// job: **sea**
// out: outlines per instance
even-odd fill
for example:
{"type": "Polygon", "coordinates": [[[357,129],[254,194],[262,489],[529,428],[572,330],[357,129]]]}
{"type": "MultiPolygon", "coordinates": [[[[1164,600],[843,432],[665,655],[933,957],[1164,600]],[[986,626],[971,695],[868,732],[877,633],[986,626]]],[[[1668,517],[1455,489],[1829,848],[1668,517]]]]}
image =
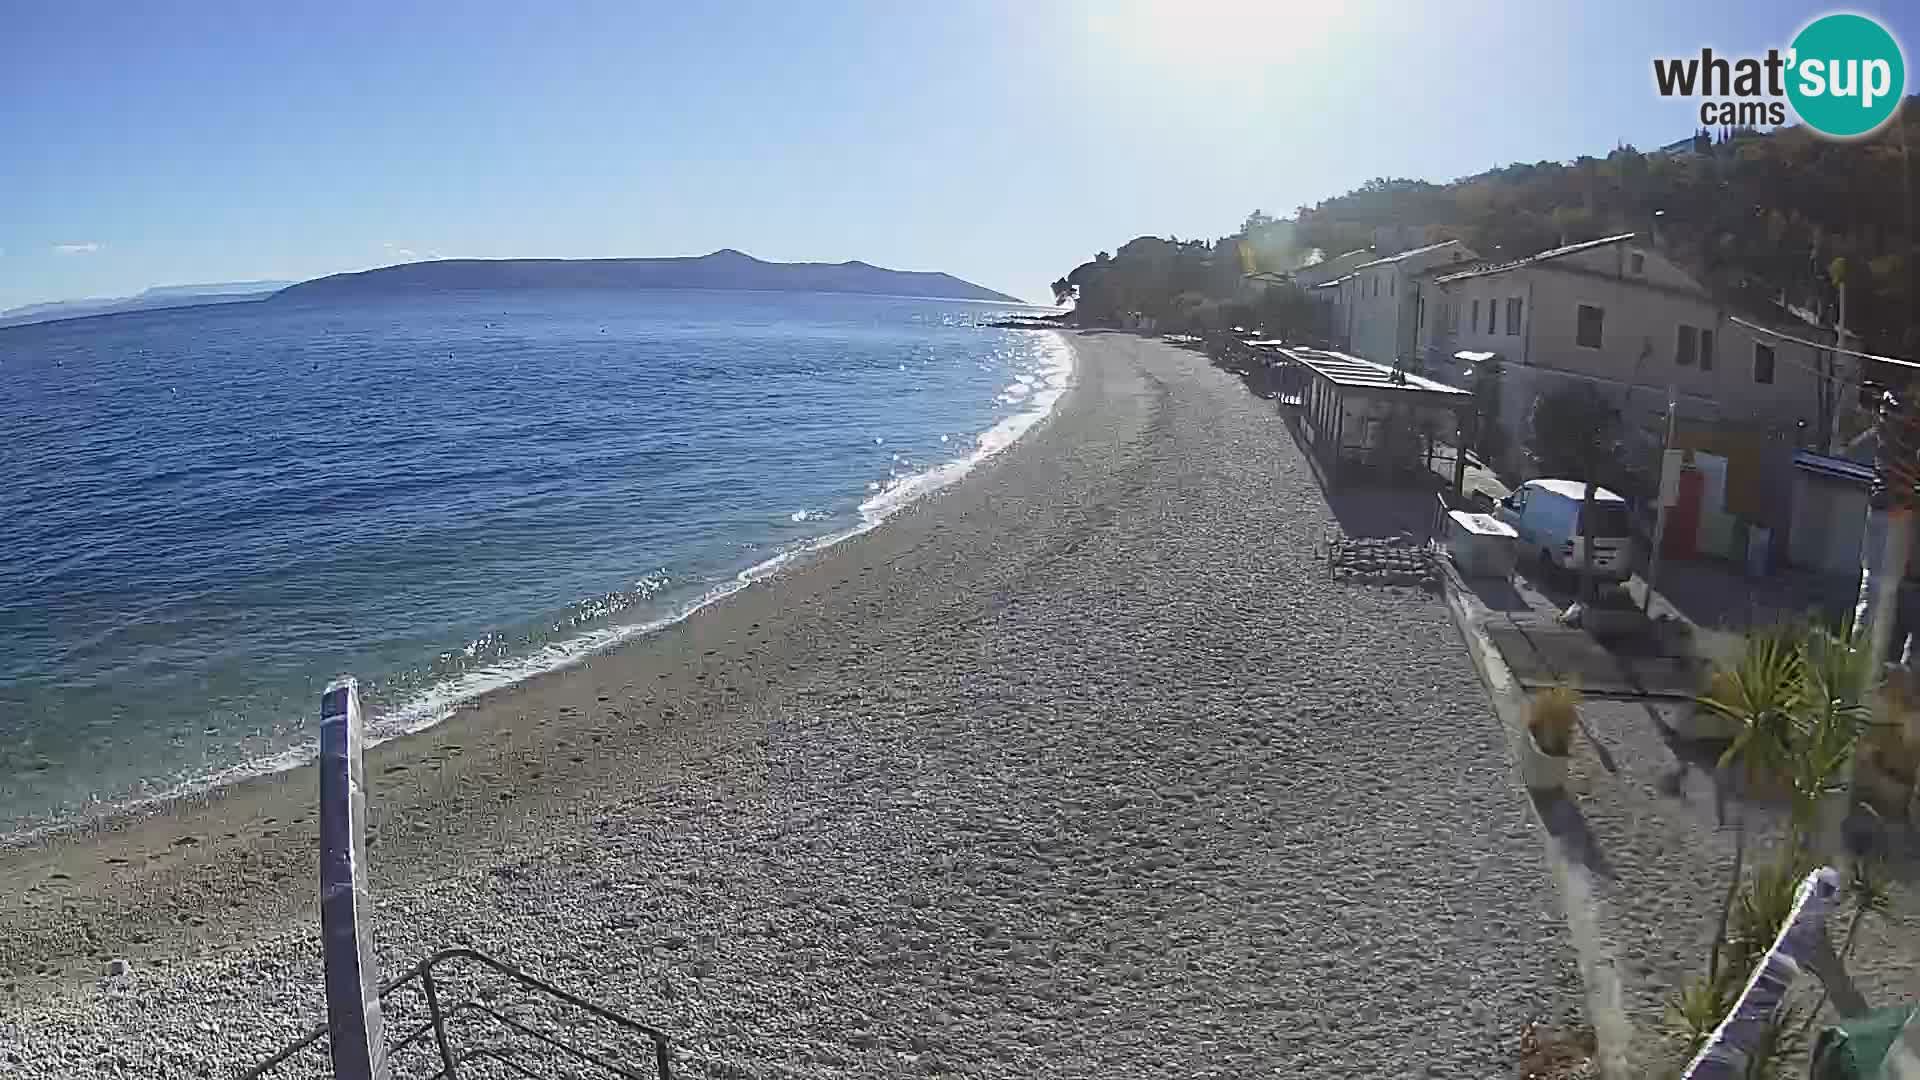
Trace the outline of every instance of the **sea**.
{"type": "Polygon", "coordinates": [[[1070,379],[1071,353],[1059,335],[990,325],[1027,309],[977,302],[835,294],[654,290],[485,292],[305,303],[283,300],[120,315],[0,329],[0,836],[19,838],[128,804],[163,799],[312,760],[321,689],[341,674],[357,676],[375,740],[436,724],[463,700],[584,658],[698,610],[806,551],[864,531],[1003,448],[1050,410],[1070,379]]]}

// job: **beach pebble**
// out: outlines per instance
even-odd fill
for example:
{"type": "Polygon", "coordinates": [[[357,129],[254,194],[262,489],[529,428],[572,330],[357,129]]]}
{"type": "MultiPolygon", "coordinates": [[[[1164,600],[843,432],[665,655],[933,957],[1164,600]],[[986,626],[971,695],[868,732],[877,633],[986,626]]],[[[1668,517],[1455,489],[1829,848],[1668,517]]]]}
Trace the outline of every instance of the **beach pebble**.
{"type": "MultiPolygon", "coordinates": [[[[599,657],[593,677],[687,689],[648,731],[610,737],[601,785],[534,784],[510,807],[479,797],[439,819],[453,837],[477,814],[480,849],[428,851],[418,867],[375,862],[375,943],[388,976],[454,941],[471,944],[672,1035],[678,1076],[1275,1077],[1423,1076],[1512,1076],[1521,1026],[1581,1009],[1582,989],[1528,801],[1512,780],[1502,733],[1443,605],[1414,589],[1360,588],[1329,576],[1323,539],[1338,522],[1274,406],[1195,355],[1129,334],[1079,336],[1082,368],[1059,413],[966,480],[865,535],[742,591],[684,625],[688,663],[712,665],[713,680],[657,680],[649,645],[599,657]],[[749,621],[762,622],[779,689],[764,692],[720,657],[701,657],[749,621]]],[[[218,920],[163,969],[149,960],[117,1001],[104,992],[49,997],[0,1022],[0,1034],[19,1040],[32,1078],[80,1075],[103,1044],[144,1068],[168,1045],[195,1056],[151,1068],[165,1077],[243,1070],[321,1019],[318,935],[310,915],[276,915],[246,941],[218,920]]],[[[1368,544],[1345,577],[1424,576],[1425,564],[1368,544]]],[[[561,1011],[512,986],[496,1006],[544,1023],[561,1011]]],[[[549,728],[509,728],[528,754],[553,754],[549,728]]],[[[212,878],[180,908],[213,914],[221,885],[212,878]]],[[[566,1075],[563,1063],[528,1050],[537,1075],[566,1075]]]]}

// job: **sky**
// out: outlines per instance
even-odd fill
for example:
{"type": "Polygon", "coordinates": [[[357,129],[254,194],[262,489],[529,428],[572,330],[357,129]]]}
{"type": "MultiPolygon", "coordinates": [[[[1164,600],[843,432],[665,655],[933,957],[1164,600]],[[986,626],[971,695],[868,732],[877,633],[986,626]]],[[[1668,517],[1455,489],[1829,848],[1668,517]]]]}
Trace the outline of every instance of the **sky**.
{"type": "MultiPolygon", "coordinates": [[[[0,308],[53,299],[129,295],[150,286],[257,279],[300,279],[422,258],[685,256],[731,246],[771,260],[864,261],[899,269],[939,270],[1037,301],[1077,263],[1139,235],[1226,236],[1256,207],[1281,215],[1384,175],[1446,180],[1514,162],[1603,154],[1624,141],[1647,149],[1692,133],[1696,106],[1654,93],[1653,57],[1764,52],[1831,8],[1766,0],[1737,3],[1459,4],[1054,0],[682,4],[527,2],[267,4],[218,0],[156,5],[0,0],[0,308]]],[[[1844,8],[1880,17],[1915,58],[1920,11],[1868,4],[1844,8]]]]}

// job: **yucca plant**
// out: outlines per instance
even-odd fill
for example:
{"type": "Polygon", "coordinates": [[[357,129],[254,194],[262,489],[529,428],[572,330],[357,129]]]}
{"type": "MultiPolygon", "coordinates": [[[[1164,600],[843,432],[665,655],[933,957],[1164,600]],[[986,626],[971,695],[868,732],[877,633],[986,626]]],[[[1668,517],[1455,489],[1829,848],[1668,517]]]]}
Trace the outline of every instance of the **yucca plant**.
{"type": "MultiPolygon", "coordinates": [[[[1790,845],[1772,864],[1760,867],[1737,893],[1730,923],[1723,914],[1722,933],[1715,943],[1716,965],[1703,977],[1669,996],[1667,1033],[1683,1046],[1683,1059],[1694,1057],[1734,1005],[1754,969],[1759,966],[1791,914],[1799,885],[1811,866],[1803,852],[1790,845]],[[1717,964],[1722,949],[1726,963],[1717,964]]],[[[1790,1063],[1806,1048],[1807,1027],[1801,1008],[1784,1002],[1768,1023],[1757,1044],[1748,1047],[1745,1077],[1755,1080],[1785,1077],[1790,1063]]]]}
{"type": "Polygon", "coordinates": [[[1732,1007],[1743,984],[1729,974],[1730,968],[1689,983],[1670,995],[1667,1002],[1666,1033],[1684,1048],[1681,1057],[1689,1059],[1695,1056],[1732,1007]]]}
{"type": "MultiPolygon", "coordinates": [[[[1720,771],[1733,785],[1772,788],[1792,767],[1798,715],[1808,701],[1806,652],[1801,634],[1788,625],[1752,633],[1735,661],[1715,668],[1707,693],[1696,699],[1699,705],[1733,721],[1737,734],[1718,760],[1720,771]]],[[[1728,920],[1743,877],[1745,854],[1745,816],[1736,798],[1733,803],[1735,834],[1734,857],[1710,953],[1707,981],[1714,984],[1721,976],[1721,951],[1727,935],[1728,920]]],[[[1720,804],[1723,814],[1729,801],[1722,794],[1720,804]]]]}
{"type": "Polygon", "coordinates": [[[1743,778],[1763,782],[1788,775],[1792,766],[1798,718],[1809,701],[1808,664],[1804,638],[1791,627],[1782,626],[1751,634],[1735,664],[1716,669],[1707,694],[1696,699],[1699,705],[1732,720],[1737,726],[1737,733],[1718,761],[1722,769],[1738,766],[1743,778]]]}
{"type": "Polygon", "coordinates": [[[1804,842],[1813,842],[1822,799],[1846,785],[1851,762],[1863,732],[1872,720],[1871,694],[1875,681],[1867,650],[1826,630],[1814,629],[1805,636],[1805,699],[1796,726],[1786,775],[1792,787],[1792,823],[1804,842]]]}
{"type": "Polygon", "coordinates": [[[1791,914],[1800,884],[1814,865],[1804,851],[1788,847],[1772,864],[1759,866],[1740,896],[1728,928],[1729,966],[1742,981],[1762,960],[1791,914]]]}
{"type": "MultiPolygon", "coordinates": [[[[1751,634],[1737,659],[1716,669],[1698,705],[1730,719],[1738,730],[1718,764],[1731,785],[1784,791],[1791,799],[1792,832],[1776,860],[1744,881],[1745,820],[1735,800],[1735,861],[1722,904],[1706,977],[1676,994],[1670,1002],[1673,1025],[1693,1053],[1718,1024],[1790,915],[1800,882],[1813,865],[1823,798],[1843,786],[1869,714],[1875,673],[1864,651],[1845,635],[1810,626],[1783,625],[1751,634]]],[[[1770,1022],[1758,1045],[1749,1048],[1748,1078],[1781,1076],[1803,1049],[1819,1003],[1803,1021],[1800,1009],[1785,1005],[1770,1022]]],[[[1854,883],[1856,910],[1848,941],[1882,892],[1869,874],[1854,883]]]]}

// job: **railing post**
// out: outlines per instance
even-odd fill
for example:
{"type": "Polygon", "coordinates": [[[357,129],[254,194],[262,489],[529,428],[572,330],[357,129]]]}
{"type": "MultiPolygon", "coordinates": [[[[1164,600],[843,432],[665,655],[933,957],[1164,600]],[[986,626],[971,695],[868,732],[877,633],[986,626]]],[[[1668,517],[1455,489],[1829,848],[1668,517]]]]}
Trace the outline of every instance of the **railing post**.
{"type": "Polygon", "coordinates": [[[443,1064],[442,1075],[448,1080],[456,1080],[456,1063],[450,1051],[445,1030],[444,1016],[439,1003],[437,986],[430,961],[421,970],[423,985],[436,1042],[443,1064]]]}
{"type": "Polygon", "coordinates": [[[322,695],[319,757],[320,901],[329,1044],[336,1080],[388,1080],[379,993],[380,979],[373,946],[371,902],[365,848],[366,807],[363,757],[364,727],[356,681],[346,677],[328,686],[322,695]]]}

